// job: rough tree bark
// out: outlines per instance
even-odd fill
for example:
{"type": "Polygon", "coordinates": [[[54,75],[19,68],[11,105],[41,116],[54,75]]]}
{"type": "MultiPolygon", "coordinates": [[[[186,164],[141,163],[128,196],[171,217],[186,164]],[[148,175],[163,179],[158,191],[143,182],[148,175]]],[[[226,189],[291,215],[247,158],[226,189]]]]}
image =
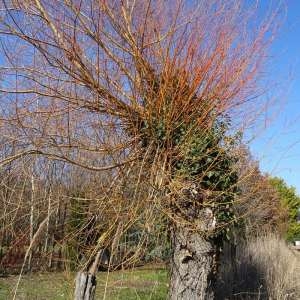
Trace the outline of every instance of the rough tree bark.
{"type": "Polygon", "coordinates": [[[192,217],[194,224],[188,223],[174,223],[171,229],[171,237],[172,255],[170,264],[171,273],[169,295],[170,300],[209,300],[214,299],[214,292],[213,292],[216,274],[216,248],[212,239],[207,238],[204,234],[215,229],[215,220],[213,212],[210,208],[202,208],[197,211],[196,205],[191,205],[192,201],[184,201],[185,205],[180,207],[185,211],[185,215],[188,216],[189,223],[192,217]]]}

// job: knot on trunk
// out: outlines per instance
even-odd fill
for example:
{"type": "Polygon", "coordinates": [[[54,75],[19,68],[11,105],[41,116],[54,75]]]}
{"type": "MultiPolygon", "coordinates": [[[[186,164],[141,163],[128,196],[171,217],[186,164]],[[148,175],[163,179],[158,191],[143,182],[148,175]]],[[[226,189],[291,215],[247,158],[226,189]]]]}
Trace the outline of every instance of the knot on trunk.
{"type": "Polygon", "coordinates": [[[181,224],[185,224],[186,227],[197,231],[202,233],[207,234],[211,233],[216,228],[217,220],[212,206],[209,206],[209,199],[211,195],[211,192],[200,188],[195,184],[191,184],[182,188],[179,193],[175,195],[173,204],[171,208],[173,214],[177,223],[181,224]]]}
{"type": "Polygon", "coordinates": [[[180,252],[180,256],[179,260],[180,260],[182,264],[186,264],[191,260],[193,260],[193,253],[187,249],[182,249],[180,252]]]}

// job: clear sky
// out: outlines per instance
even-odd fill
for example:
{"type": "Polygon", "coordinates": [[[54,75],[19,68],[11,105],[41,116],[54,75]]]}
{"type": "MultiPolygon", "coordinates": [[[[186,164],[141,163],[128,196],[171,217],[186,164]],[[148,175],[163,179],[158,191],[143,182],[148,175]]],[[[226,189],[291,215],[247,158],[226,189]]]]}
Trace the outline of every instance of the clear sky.
{"type": "MultiPolygon", "coordinates": [[[[278,95],[276,101],[279,105],[269,108],[268,116],[275,112],[272,116],[272,120],[269,124],[266,129],[259,133],[257,137],[251,144],[251,149],[254,157],[260,161],[261,170],[270,174],[284,178],[288,184],[296,187],[299,195],[300,193],[300,0],[286,0],[285,4],[287,11],[280,30],[271,48],[271,57],[269,61],[269,69],[266,76],[274,83],[270,87],[270,93],[274,96],[278,95]],[[276,82],[276,87],[273,86],[276,82]]],[[[267,0],[261,0],[260,12],[263,13],[271,1],[267,0]]],[[[276,0],[272,3],[278,3],[283,1],[276,0]]]]}

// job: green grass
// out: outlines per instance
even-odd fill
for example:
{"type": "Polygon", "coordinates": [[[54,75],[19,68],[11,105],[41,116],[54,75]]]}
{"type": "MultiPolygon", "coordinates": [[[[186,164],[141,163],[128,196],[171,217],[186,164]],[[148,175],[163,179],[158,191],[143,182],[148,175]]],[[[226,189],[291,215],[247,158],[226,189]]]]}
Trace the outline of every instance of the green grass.
{"type": "MultiPolygon", "coordinates": [[[[127,300],[140,299],[144,300],[148,299],[159,300],[166,299],[168,287],[168,281],[166,269],[151,268],[151,269],[142,268],[131,270],[113,272],[109,274],[103,272],[97,274],[97,284],[96,299],[104,299],[104,292],[106,300],[127,300]]],[[[16,299],[21,300],[55,300],[72,299],[74,279],[75,273],[36,273],[23,275],[18,289],[16,299]]],[[[6,278],[0,278],[0,300],[12,299],[13,293],[19,276],[10,276],[6,278]]]]}

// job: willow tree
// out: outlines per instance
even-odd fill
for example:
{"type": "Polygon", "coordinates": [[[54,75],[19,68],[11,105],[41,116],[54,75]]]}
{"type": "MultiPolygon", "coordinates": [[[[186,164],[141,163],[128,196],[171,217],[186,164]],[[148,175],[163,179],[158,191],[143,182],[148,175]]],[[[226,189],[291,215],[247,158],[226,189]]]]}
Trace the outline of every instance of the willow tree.
{"type": "MultiPolygon", "coordinates": [[[[135,163],[139,164],[148,175],[149,184],[155,191],[155,196],[138,204],[148,211],[156,209],[169,219],[173,252],[171,270],[170,298],[175,299],[212,299],[217,242],[226,232],[225,225],[232,222],[233,217],[230,210],[237,178],[233,168],[234,160],[228,153],[230,148],[225,138],[227,129],[234,130],[241,121],[261,108],[256,98],[261,92],[257,83],[266,50],[272,36],[273,18],[268,18],[259,24],[252,22],[255,8],[246,7],[245,1],[191,1],[179,0],[165,1],[155,0],[131,1],[83,0],[45,1],[41,0],[7,1],[2,0],[0,33],[2,38],[1,83],[1,102],[2,106],[1,129],[7,138],[7,144],[14,144],[14,155],[3,159],[3,163],[28,155],[43,155],[50,159],[61,160],[94,171],[112,170],[120,176],[135,163]]],[[[80,293],[94,292],[94,265],[90,270],[91,290],[86,288],[87,282],[83,272],[80,293]]],[[[118,222],[115,218],[109,232],[118,232],[118,222]]],[[[108,237],[108,233],[99,239],[100,244],[108,237]]],[[[123,201],[120,205],[128,206],[129,201],[123,201]]],[[[134,213],[129,217],[133,220],[138,215],[134,213]]]]}

